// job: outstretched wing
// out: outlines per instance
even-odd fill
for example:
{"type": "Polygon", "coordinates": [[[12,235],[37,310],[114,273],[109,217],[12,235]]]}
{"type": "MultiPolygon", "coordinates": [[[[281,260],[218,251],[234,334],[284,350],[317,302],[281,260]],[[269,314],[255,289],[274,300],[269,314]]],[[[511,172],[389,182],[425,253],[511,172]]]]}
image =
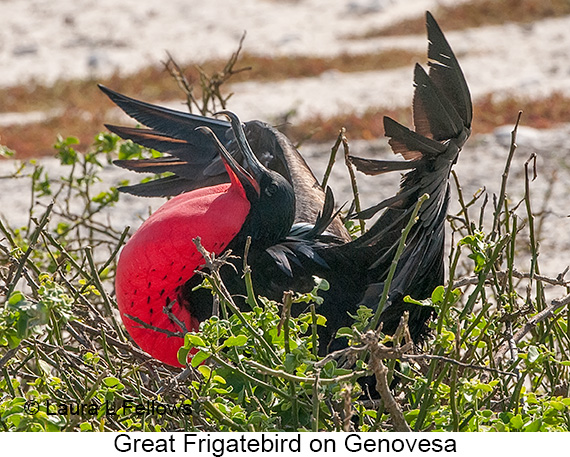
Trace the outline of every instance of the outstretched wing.
{"type": "Polygon", "coordinates": [[[426,193],[431,197],[421,206],[417,221],[409,235],[390,288],[390,299],[381,317],[387,332],[395,331],[404,310],[410,311],[410,330],[416,339],[425,332],[425,322],[433,310],[402,302],[403,296],[410,295],[417,299],[424,299],[431,295],[433,289],[444,282],[444,226],[449,200],[449,178],[451,169],[471,131],[472,105],[470,94],[462,71],[448,43],[432,15],[428,12],[426,16],[429,44],[428,48],[429,74],[417,64],[414,73],[415,90],[413,100],[413,115],[415,130],[411,130],[388,117],[384,118],[385,133],[394,152],[403,156],[406,161],[380,161],[356,158],[350,159],[360,171],[372,175],[394,170],[409,170],[403,177],[399,192],[394,196],[362,212],[358,217],[370,217],[381,210],[386,209],[368,232],[354,242],[368,256],[373,254],[375,259],[370,266],[370,282],[364,300],[367,305],[376,307],[402,232],[420,196],[426,193]]]}
{"type": "MultiPolygon", "coordinates": [[[[147,128],[136,128],[108,125],[108,129],[123,138],[166,154],[162,157],[140,160],[117,160],[114,164],[132,171],[144,173],[173,173],[169,176],[144,183],[120,187],[121,191],[139,196],[152,197],[166,197],[229,181],[228,176],[218,153],[212,142],[197,127],[209,127],[241,165],[247,165],[237,146],[228,121],[181,112],[140,101],[118,93],[100,85],[100,89],[127,114],[147,128]]],[[[263,165],[283,175],[293,185],[296,201],[296,222],[305,223],[314,222],[325,201],[325,194],[305,161],[287,137],[269,125],[259,121],[245,122],[246,137],[256,155],[263,165]]],[[[349,234],[337,216],[328,229],[341,239],[350,240],[349,234]]]]}

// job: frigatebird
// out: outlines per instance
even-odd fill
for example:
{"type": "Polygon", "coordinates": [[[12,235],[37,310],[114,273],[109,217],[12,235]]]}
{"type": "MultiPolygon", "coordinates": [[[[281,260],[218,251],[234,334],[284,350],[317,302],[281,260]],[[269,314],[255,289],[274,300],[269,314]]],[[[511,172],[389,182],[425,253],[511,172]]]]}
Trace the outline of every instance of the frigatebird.
{"type": "MultiPolygon", "coordinates": [[[[414,73],[415,90],[413,102],[414,132],[389,118],[384,118],[384,127],[393,151],[403,156],[403,161],[383,161],[355,158],[351,159],[358,169],[371,175],[397,170],[406,171],[397,195],[361,213],[358,217],[368,217],[383,209],[383,213],[367,232],[354,241],[347,241],[345,228],[334,228],[333,221],[326,235],[321,228],[310,237],[286,236],[262,240],[249,256],[256,292],[280,300],[283,291],[291,289],[302,291],[312,287],[314,274],[328,279],[331,286],[319,311],[329,320],[321,335],[320,353],[328,350],[338,327],[350,325],[351,317],[361,303],[376,308],[400,236],[420,195],[428,192],[430,199],[422,207],[399,263],[389,293],[389,300],[381,316],[385,333],[393,332],[403,312],[410,311],[410,331],[417,342],[427,331],[426,323],[434,310],[402,301],[406,294],[422,300],[443,282],[444,223],[449,199],[449,173],[470,133],[472,114],[471,98],[461,69],[449,45],[431,14],[427,13],[429,73],[417,64],[414,73]]],[[[140,195],[172,195],[188,191],[199,199],[205,187],[231,178],[227,156],[219,151],[226,146],[248,168],[253,158],[247,156],[246,149],[251,147],[258,157],[274,156],[275,145],[288,144],[279,133],[265,124],[253,120],[245,125],[245,134],[240,133],[242,126],[235,115],[228,122],[192,115],[150,105],[103,89],[124,111],[151,129],[134,129],[110,126],[111,130],[123,137],[171,155],[157,160],[118,162],[120,166],[138,171],[173,171],[175,176],[123,190],[140,195]],[[221,142],[215,142],[194,129],[206,125],[221,142]],[[218,164],[226,164],[221,172],[218,164]]],[[[286,171],[282,174],[292,186],[297,206],[295,218],[298,222],[313,223],[326,200],[318,186],[302,186],[308,177],[314,177],[303,160],[289,160],[286,153],[281,152],[286,171]],[[299,202],[308,210],[299,212],[299,202]]],[[[186,277],[179,280],[170,295],[176,294],[181,307],[194,311],[202,299],[183,284],[186,277]]],[[[254,227],[243,225],[241,213],[232,226],[241,243],[254,227]]],[[[162,292],[161,278],[157,276],[145,283],[162,292]]],[[[217,254],[234,239],[226,235],[223,247],[220,243],[213,249],[217,254]]],[[[222,195],[239,186],[233,182],[218,190],[222,195]]],[[[139,298],[136,306],[148,309],[148,297],[139,298]]],[[[228,216],[228,206],[207,209],[228,216]]],[[[190,270],[200,265],[188,264],[188,281],[196,281],[190,270]]],[[[165,277],[170,276],[169,265],[162,266],[165,277]]],[[[175,359],[175,350],[168,360],[155,355],[170,364],[175,359]]],[[[241,188],[255,186],[251,180],[241,188]]],[[[186,261],[176,254],[180,266],[186,261]]],[[[192,243],[185,233],[183,242],[192,243]]],[[[301,158],[293,147],[293,157],[301,158]]],[[[138,247],[143,253],[145,248],[141,242],[138,247]]],[[[254,219],[264,218],[262,211],[254,219]]],[[[276,204],[274,210],[282,211],[276,204]]],[[[211,233],[212,240],[218,235],[211,233]]]]}
{"type": "MultiPolygon", "coordinates": [[[[131,140],[140,145],[168,154],[162,157],[139,160],[115,160],[115,165],[140,173],[157,173],[170,172],[170,176],[143,183],[120,187],[120,191],[141,197],[169,197],[200,188],[230,181],[216,144],[197,127],[208,127],[242,166],[247,167],[247,162],[239,148],[235,147],[235,136],[229,121],[182,112],[136,100],[99,84],[100,89],[127,114],[148,128],[135,128],[112,125],[105,126],[122,138],[131,140]]],[[[269,124],[256,120],[245,122],[244,128],[247,141],[257,158],[263,166],[284,176],[292,184],[296,198],[295,224],[313,224],[325,201],[325,194],[311,170],[292,142],[283,134],[269,124]]],[[[340,218],[336,217],[329,223],[328,232],[346,241],[350,241],[350,235],[340,218]]]]}
{"type": "Polygon", "coordinates": [[[376,309],[401,235],[420,196],[426,192],[430,197],[420,210],[417,221],[409,235],[389,290],[388,300],[380,317],[385,333],[394,333],[404,311],[409,311],[409,327],[413,339],[418,342],[428,331],[426,324],[433,312],[433,308],[420,306],[404,301],[406,294],[420,300],[429,297],[434,289],[444,282],[444,264],[445,222],[450,196],[449,175],[461,149],[470,135],[472,119],[472,101],[463,73],[451,48],[433,17],[427,13],[429,74],[418,64],[414,71],[413,115],[415,130],[411,130],[388,117],[384,117],[384,127],[393,151],[406,160],[384,161],[351,157],[352,161],[360,171],[374,175],[396,170],[406,171],[397,194],[358,215],[367,219],[381,210],[386,209],[367,232],[352,242],[344,242],[327,235],[308,240],[290,237],[249,257],[253,273],[254,284],[262,294],[276,300],[280,299],[285,290],[307,291],[312,287],[314,275],[328,280],[332,288],[322,294],[325,299],[319,310],[327,319],[327,326],[320,331],[321,354],[335,348],[331,343],[338,328],[349,325],[360,304],[376,309]]]}
{"type": "MultiPolygon", "coordinates": [[[[178,366],[177,352],[183,342],[179,332],[197,330],[200,320],[192,311],[198,307],[185,297],[185,286],[205,261],[192,240],[199,237],[203,247],[217,255],[228,249],[240,249],[249,237],[253,247],[272,245],[285,237],[291,229],[295,215],[295,200],[292,187],[286,179],[276,172],[267,169],[258,161],[247,143],[239,146],[248,164],[248,172],[241,166],[215,137],[212,131],[204,125],[201,130],[209,132],[214,138],[230,182],[196,189],[171,198],[146,220],[125,245],[119,257],[115,282],[117,302],[125,326],[136,343],[154,357],[170,365],[178,366]]],[[[245,135],[237,138],[238,143],[245,140],[245,135]]]]}
{"type": "Polygon", "coordinates": [[[256,264],[251,260],[255,283],[263,285],[261,292],[276,300],[286,290],[308,291],[314,275],[327,279],[331,286],[323,295],[325,299],[319,310],[327,319],[327,326],[320,332],[321,354],[338,347],[332,344],[337,328],[350,325],[359,305],[377,308],[392,261],[403,230],[406,226],[420,196],[427,193],[429,198],[420,209],[417,221],[409,235],[389,289],[388,300],[380,317],[385,332],[391,335],[396,329],[405,310],[409,312],[409,327],[412,338],[418,343],[428,332],[427,323],[434,310],[430,307],[416,305],[403,300],[408,295],[419,300],[428,298],[436,287],[444,283],[444,264],[445,222],[450,196],[449,175],[463,146],[470,135],[473,114],[471,96],[461,68],[450,46],[432,15],[428,11],[426,18],[428,41],[429,74],[417,63],[414,70],[413,120],[416,130],[411,130],[388,117],[384,117],[385,132],[394,153],[402,155],[405,160],[376,160],[351,157],[352,161],[360,171],[372,175],[398,170],[406,171],[396,195],[360,213],[359,218],[369,218],[384,208],[384,211],[366,233],[348,244],[328,237],[309,241],[285,240],[264,251],[256,264]],[[306,251],[309,245],[314,252],[314,256],[296,255],[301,250],[306,251]]]}

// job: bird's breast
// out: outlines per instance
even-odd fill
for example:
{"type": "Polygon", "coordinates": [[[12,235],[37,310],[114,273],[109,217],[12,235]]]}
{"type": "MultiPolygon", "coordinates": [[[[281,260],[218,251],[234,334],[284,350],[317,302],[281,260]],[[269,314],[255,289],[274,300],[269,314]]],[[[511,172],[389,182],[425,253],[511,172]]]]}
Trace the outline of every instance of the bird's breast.
{"type": "Polygon", "coordinates": [[[199,236],[205,249],[219,255],[240,230],[251,207],[241,192],[229,183],[220,185],[201,189],[174,197],[162,206],[146,220],[130,239],[122,250],[118,263],[115,283],[118,306],[124,323],[130,335],[140,347],[154,357],[171,365],[180,365],[177,360],[177,352],[183,343],[183,338],[168,335],[153,328],[181,334],[180,326],[164,312],[164,307],[175,301],[171,311],[174,316],[183,323],[188,331],[197,330],[199,323],[191,314],[179,296],[182,287],[205,262],[192,240],[199,236]]]}

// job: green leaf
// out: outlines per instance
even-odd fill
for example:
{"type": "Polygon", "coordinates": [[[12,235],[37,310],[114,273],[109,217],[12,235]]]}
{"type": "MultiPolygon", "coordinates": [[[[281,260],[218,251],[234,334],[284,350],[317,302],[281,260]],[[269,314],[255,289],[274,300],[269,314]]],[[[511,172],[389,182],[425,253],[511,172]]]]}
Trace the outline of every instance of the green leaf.
{"type": "Polygon", "coordinates": [[[543,419],[539,418],[529,423],[531,424],[526,425],[523,430],[526,432],[539,432],[542,425],[542,420],[543,419]]]}
{"type": "Polygon", "coordinates": [[[352,329],[348,327],[342,327],[338,329],[336,334],[336,338],[345,337],[352,338],[354,335],[352,329]]]}
{"type": "Polygon", "coordinates": [[[109,376],[103,379],[103,384],[108,387],[113,388],[122,386],[122,384],[119,379],[113,376],[109,376]]]}
{"type": "MultiPolygon", "coordinates": [[[[317,319],[316,324],[320,326],[326,326],[327,319],[323,315],[317,314],[316,315],[317,319]]],[[[312,316],[311,317],[312,319],[312,316]]]]}
{"type": "Polygon", "coordinates": [[[522,418],[520,414],[517,414],[510,419],[509,424],[512,427],[518,430],[522,428],[524,424],[522,418]]]}
{"type": "Polygon", "coordinates": [[[15,152],[6,146],[2,145],[0,145],[0,157],[7,157],[9,158],[14,156],[15,152]]]}
{"type": "Polygon", "coordinates": [[[210,355],[207,351],[200,350],[198,353],[194,354],[191,360],[191,366],[195,368],[198,366],[210,357],[210,355]]]}
{"type": "Polygon", "coordinates": [[[432,303],[431,302],[428,298],[428,300],[417,300],[413,298],[409,295],[406,295],[403,300],[407,303],[411,303],[420,306],[431,306],[432,303]]]}
{"type": "Polygon", "coordinates": [[[206,345],[205,341],[198,335],[189,333],[186,333],[184,339],[184,347],[188,349],[190,349],[194,347],[205,347],[206,345]]]}
{"type": "Polygon", "coordinates": [[[20,302],[25,301],[25,298],[23,294],[19,291],[14,291],[10,296],[9,300],[8,301],[8,305],[13,306],[20,303],[20,302]]]}
{"type": "Polygon", "coordinates": [[[72,145],[79,144],[79,139],[75,137],[68,137],[64,139],[60,136],[58,136],[58,140],[54,146],[54,147],[58,152],[58,156],[62,165],[72,165],[78,161],[78,155],[72,145]]]}
{"type": "Polygon", "coordinates": [[[93,429],[92,425],[88,422],[84,422],[80,424],[80,431],[93,431],[93,429]]]}
{"type": "Polygon", "coordinates": [[[538,348],[535,346],[529,346],[528,353],[528,361],[529,363],[533,363],[539,358],[540,354],[538,348]]]}
{"type": "Polygon", "coordinates": [[[445,296],[445,288],[442,286],[437,286],[432,293],[431,298],[432,302],[436,303],[441,302],[444,300],[445,296]]]}
{"type": "Polygon", "coordinates": [[[188,355],[190,352],[191,348],[186,348],[188,347],[184,346],[178,349],[177,356],[178,362],[183,365],[186,365],[187,361],[188,355]]]}
{"type": "Polygon", "coordinates": [[[325,291],[329,291],[330,285],[326,279],[318,277],[319,276],[313,276],[313,277],[315,284],[315,291],[321,290],[325,291]]]}
{"type": "Polygon", "coordinates": [[[565,408],[565,407],[564,403],[561,402],[556,400],[552,400],[550,403],[550,406],[559,411],[563,411],[565,408]]]}
{"type": "Polygon", "coordinates": [[[205,365],[202,365],[197,368],[200,373],[201,373],[203,377],[207,379],[210,378],[211,374],[211,368],[205,365]]]}
{"type": "Polygon", "coordinates": [[[226,340],[225,341],[223,345],[225,347],[229,347],[242,346],[246,344],[248,339],[246,335],[239,335],[237,336],[231,336],[226,340]]]}

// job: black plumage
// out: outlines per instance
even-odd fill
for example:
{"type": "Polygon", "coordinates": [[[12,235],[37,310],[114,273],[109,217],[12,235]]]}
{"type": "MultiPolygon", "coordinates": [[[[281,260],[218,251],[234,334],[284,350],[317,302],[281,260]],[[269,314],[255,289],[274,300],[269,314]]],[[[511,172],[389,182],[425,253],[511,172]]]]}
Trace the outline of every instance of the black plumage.
{"type": "Polygon", "coordinates": [[[290,237],[262,251],[253,253],[250,260],[258,292],[278,300],[285,290],[309,291],[312,287],[314,275],[327,279],[332,287],[323,293],[324,301],[319,310],[328,320],[327,328],[321,331],[321,353],[336,346],[330,346],[338,327],[349,326],[360,304],[376,309],[403,229],[406,225],[420,196],[427,192],[429,198],[421,207],[417,221],[409,234],[390,287],[388,300],[380,318],[386,333],[394,332],[404,311],[410,311],[409,324],[412,337],[417,342],[428,332],[426,324],[434,310],[403,301],[408,294],[416,299],[424,299],[430,296],[435,287],[444,283],[444,264],[445,222],[450,196],[449,175],[461,149],[470,134],[472,115],[471,98],[461,69],[450,47],[433,17],[428,12],[427,23],[429,44],[428,55],[431,59],[429,75],[417,65],[414,74],[415,90],[413,108],[415,132],[389,118],[384,118],[385,131],[394,152],[402,155],[406,161],[381,161],[351,157],[352,161],[360,171],[373,175],[395,170],[409,170],[402,178],[399,192],[393,197],[359,214],[358,217],[370,217],[384,209],[381,215],[365,234],[348,243],[327,235],[304,239],[290,237]]]}
{"type": "MultiPolygon", "coordinates": [[[[196,189],[230,181],[215,143],[198,128],[207,126],[241,165],[247,168],[248,164],[236,144],[235,137],[229,121],[186,113],[139,101],[113,91],[100,85],[100,89],[127,114],[148,128],[136,128],[108,125],[108,129],[123,138],[131,140],[141,145],[168,154],[163,157],[139,160],[115,160],[116,165],[140,173],[160,173],[169,172],[173,175],[147,182],[118,188],[123,192],[142,197],[168,197],[196,189]]],[[[325,194],[305,161],[288,138],[270,125],[255,120],[245,123],[244,128],[247,141],[256,156],[263,166],[284,176],[293,186],[296,199],[295,223],[313,223],[324,204],[325,194]]],[[[349,234],[338,216],[331,223],[328,230],[341,239],[350,240],[349,234]]]]}
{"type": "MultiPolygon", "coordinates": [[[[394,331],[404,311],[410,311],[409,325],[412,336],[418,342],[427,331],[426,324],[434,310],[402,301],[407,294],[419,300],[428,297],[444,280],[445,220],[450,197],[449,173],[470,133],[472,117],[471,97],[461,69],[447,41],[431,14],[427,13],[429,72],[417,64],[414,71],[413,131],[389,118],[384,118],[384,128],[394,153],[401,155],[405,160],[376,160],[351,157],[352,161],[361,172],[374,175],[392,171],[406,171],[396,195],[358,214],[359,218],[368,218],[384,210],[366,233],[351,242],[338,216],[334,214],[332,195],[322,190],[305,162],[285,136],[266,124],[256,121],[246,122],[243,137],[239,139],[242,127],[236,116],[231,122],[183,113],[140,102],[103,88],[104,92],[128,114],[150,129],[139,129],[111,126],[109,130],[143,145],[170,154],[163,158],[134,161],[118,161],[117,165],[139,172],[172,171],[175,175],[148,183],[126,187],[124,191],[143,196],[167,196],[226,181],[228,177],[219,159],[218,148],[224,147],[247,168],[244,148],[249,147],[267,168],[277,171],[292,184],[296,206],[294,220],[300,224],[279,240],[265,240],[257,225],[280,219],[279,211],[291,211],[290,207],[257,208],[244,235],[249,231],[262,241],[253,245],[248,259],[253,271],[254,285],[257,293],[279,300],[285,290],[309,291],[313,286],[313,275],[326,278],[332,287],[322,295],[326,298],[318,311],[328,319],[327,328],[320,331],[320,353],[330,350],[336,330],[351,323],[353,315],[361,304],[376,309],[403,229],[406,225],[420,196],[426,193],[431,197],[422,206],[416,223],[411,230],[391,284],[388,301],[381,315],[384,331],[390,333],[394,331]],[[222,143],[217,145],[195,128],[207,126],[222,143]]],[[[193,282],[184,287],[185,301],[203,307],[192,314],[205,318],[211,310],[211,298],[203,291],[192,292],[193,282]]],[[[227,268],[225,275],[231,292],[242,293],[242,280],[227,268]]],[[[231,245],[241,255],[243,238],[231,245]]]]}

